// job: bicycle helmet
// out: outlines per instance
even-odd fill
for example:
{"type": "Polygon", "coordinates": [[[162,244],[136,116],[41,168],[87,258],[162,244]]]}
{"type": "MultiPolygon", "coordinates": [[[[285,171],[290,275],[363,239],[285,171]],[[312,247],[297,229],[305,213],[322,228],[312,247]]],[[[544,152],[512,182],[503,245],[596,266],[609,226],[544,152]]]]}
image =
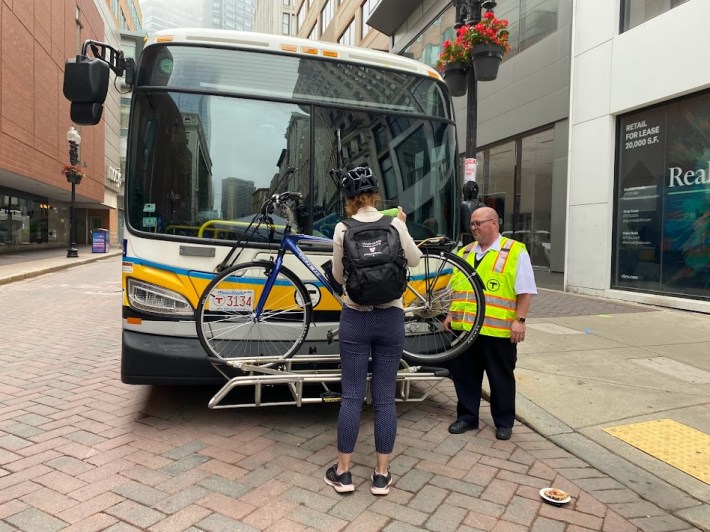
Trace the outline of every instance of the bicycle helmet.
{"type": "Polygon", "coordinates": [[[378,181],[371,171],[369,167],[357,167],[347,172],[342,181],[342,191],[344,196],[348,199],[353,198],[361,194],[366,193],[378,192],[378,181]]]}

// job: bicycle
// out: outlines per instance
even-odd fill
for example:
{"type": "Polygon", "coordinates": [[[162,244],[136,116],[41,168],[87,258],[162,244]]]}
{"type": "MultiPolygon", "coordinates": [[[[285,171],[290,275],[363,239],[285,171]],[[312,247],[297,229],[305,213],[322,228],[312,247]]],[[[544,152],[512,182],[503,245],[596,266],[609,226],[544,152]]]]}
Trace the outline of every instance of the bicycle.
{"type": "MultiPolygon", "coordinates": [[[[278,208],[283,211],[286,222],[275,258],[238,263],[237,242],[218,269],[219,273],[206,287],[197,306],[195,320],[199,339],[206,352],[215,359],[232,360],[243,358],[269,360],[262,367],[269,367],[296,354],[310,331],[313,317],[313,302],[305,285],[297,275],[283,264],[284,255],[289,251],[312,273],[320,284],[342,305],[342,300],[334,282],[326,272],[321,272],[298,246],[299,241],[332,245],[332,240],[322,237],[293,233],[294,217],[289,203],[298,202],[302,197],[301,193],[283,192],[266,200],[252,222],[270,224],[269,213],[278,208]]],[[[403,357],[407,362],[430,365],[447,361],[464,351],[476,338],[482,326],[485,307],[483,285],[474,268],[462,258],[451,252],[456,243],[445,237],[437,237],[418,244],[423,254],[419,266],[411,270],[407,288],[403,296],[406,334],[403,357]],[[452,297],[476,303],[477,311],[469,331],[452,332],[444,328],[443,323],[452,297]],[[449,279],[456,270],[462,274],[455,295],[449,287],[449,279]]],[[[327,338],[330,343],[337,335],[337,329],[328,331],[327,338]]]]}

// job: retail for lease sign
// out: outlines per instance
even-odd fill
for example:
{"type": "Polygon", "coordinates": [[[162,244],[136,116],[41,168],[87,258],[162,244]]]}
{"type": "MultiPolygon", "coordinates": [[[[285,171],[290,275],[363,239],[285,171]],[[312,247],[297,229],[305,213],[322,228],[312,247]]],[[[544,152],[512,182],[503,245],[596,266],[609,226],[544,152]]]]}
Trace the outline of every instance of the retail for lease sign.
{"type": "Polygon", "coordinates": [[[620,284],[645,287],[660,281],[660,249],[662,234],[661,212],[664,169],[665,135],[665,113],[656,109],[634,113],[621,119],[620,128],[623,138],[619,151],[619,162],[616,235],[617,267],[617,279],[620,284]]]}
{"type": "Polygon", "coordinates": [[[617,155],[615,238],[615,286],[693,297],[710,297],[710,178],[710,93],[701,93],[647,109],[634,112],[619,118],[617,155]]]}

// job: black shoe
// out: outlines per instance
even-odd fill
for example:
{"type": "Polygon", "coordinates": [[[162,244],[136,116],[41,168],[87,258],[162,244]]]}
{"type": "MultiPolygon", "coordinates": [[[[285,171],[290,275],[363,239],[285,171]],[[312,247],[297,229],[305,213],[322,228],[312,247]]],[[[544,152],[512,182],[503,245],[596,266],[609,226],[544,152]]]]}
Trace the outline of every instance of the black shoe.
{"type": "Polygon", "coordinates": [[[375,495],[387,495],[389,492],[389,487],[392,482],[392,477],[388,469],[387,475],[383,475],[379,474],[374,470],[371,477],[372,482],[371,489],[371,493],[375,495]]]}
{"type": "Polygon", "coordinates": [[[453,434],[461,434],[467,431],[477,429],[477,427],[475,427],[462,420],[457,420],[449,426],[448,431],[453,434]]]}
{"type": "Polygon", "coordinates": [[[324,479],[326,483],[334,488],[337,493],[345,493],[354,491],[354,486],[352,482],[351,474],[349,471],[338,475],[337,472],[337,464],[333,464],[326,472],[324,479]]]}
{"type": "Polygon", "coordinates": [[[503,427],[501,428],[497,428],[495,433],[496,439],[501,440],[508,440],[511,438],[512,432],[512,428],[507,427],[503,427]]]}

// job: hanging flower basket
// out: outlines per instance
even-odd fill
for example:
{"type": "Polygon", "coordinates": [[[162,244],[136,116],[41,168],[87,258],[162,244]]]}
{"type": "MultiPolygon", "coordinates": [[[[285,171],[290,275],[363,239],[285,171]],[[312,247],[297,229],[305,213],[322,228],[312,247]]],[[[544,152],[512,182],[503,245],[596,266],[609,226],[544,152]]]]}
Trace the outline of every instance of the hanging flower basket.
{"type": "Polygon", "coordinates": [[[499,66],[502,60],[504,50],[503,46],[492,44],[477,44],[471,49],[471,53],[474,73],[478,81],[491,81],[496,79],[498,72],[499,66]]]}
{"type": "Polygon", "coordinates": [[[466,94],[467,88],[467,83],[468,65],[463,62],[454,62],[443,65],[442,72],[445,82],[452,96],[458,97],[466,94]]]}
{"type": "Polygon", "coordinates": [[[68,182],[76,184],[80,184],[82,179],[84,176],[83,172],[79,168],[78,166],[74,165],[64,165],[63,173],[66,177],[68,182]]]}

